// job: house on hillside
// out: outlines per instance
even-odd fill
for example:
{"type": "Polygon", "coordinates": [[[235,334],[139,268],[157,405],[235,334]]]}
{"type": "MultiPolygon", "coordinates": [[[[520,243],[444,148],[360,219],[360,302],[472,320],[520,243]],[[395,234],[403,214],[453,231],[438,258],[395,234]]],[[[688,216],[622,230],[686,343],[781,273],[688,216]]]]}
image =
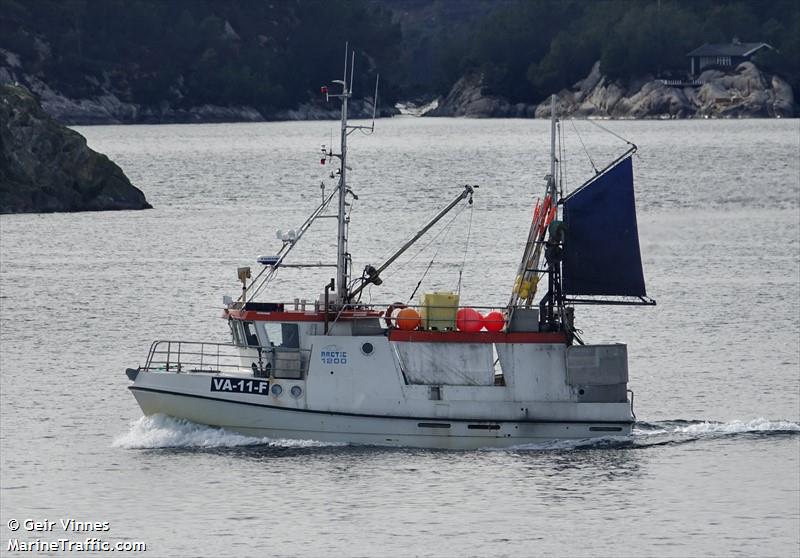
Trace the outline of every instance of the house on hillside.
{"type": "Polygon", "coordinates": [[[688,53],[687,56],[690,60],[690,74],[693,76],[698,74],[708,67],[713,66],[734,68],[743,62],[748,61],[758,52],[764,49],[775,50],[769,44],[761,42],[753,43],[742,43],[735,37],[731,43],[725,43],[705,44],[688,53]]]}

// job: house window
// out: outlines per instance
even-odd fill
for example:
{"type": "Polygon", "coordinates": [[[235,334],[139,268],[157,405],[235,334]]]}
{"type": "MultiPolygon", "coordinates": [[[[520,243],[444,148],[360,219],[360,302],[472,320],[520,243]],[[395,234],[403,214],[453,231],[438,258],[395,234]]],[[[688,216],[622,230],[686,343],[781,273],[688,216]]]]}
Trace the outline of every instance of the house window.
{"type": "Polygon", "coordinates": [[[729,56],[718,56],[716,60],[717,65],[726,66],[731,66],[731,57],[729,56]]]}

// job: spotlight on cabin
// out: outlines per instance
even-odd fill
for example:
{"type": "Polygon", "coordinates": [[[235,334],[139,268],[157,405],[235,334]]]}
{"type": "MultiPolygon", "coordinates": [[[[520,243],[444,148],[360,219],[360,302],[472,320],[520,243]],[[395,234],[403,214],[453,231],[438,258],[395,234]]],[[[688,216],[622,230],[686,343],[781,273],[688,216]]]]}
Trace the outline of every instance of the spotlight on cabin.
{"type": "Polygon", "coordinates": [[[375,267],[371,265],[367,265],[364,271],[364,275],[367,281],[374,284],[378,286],[382,284],[382,280],[379,276],[379,274],[375,267]]]}

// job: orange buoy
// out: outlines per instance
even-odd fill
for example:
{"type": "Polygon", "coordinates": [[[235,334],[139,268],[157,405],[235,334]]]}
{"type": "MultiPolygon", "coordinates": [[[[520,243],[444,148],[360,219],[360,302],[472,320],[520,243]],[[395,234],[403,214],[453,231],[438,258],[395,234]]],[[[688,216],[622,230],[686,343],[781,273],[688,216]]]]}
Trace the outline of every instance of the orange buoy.
{"type": "Polygon", "coordinates": [[[481,314],[472,308],[460,308],[456,314],[456,325],[458,330],[471,333],[480,331],[483,326],[483,322],[481,314]]]}
{"type": "Polygon", "coordinates": [[[417,329],[422,321],[419,313],[415,309],[406,307],[401,309],[395,313],[395,322],[398,329],[405,331],[411,331],[417,329]]]}
{"type": "Polygon", "coordinates": [[[483,325],[487,331],[492,332],[500,332],[505,325],[505,317],[502,312],[498,311],[492,311],[483,316],[483,325]]]}

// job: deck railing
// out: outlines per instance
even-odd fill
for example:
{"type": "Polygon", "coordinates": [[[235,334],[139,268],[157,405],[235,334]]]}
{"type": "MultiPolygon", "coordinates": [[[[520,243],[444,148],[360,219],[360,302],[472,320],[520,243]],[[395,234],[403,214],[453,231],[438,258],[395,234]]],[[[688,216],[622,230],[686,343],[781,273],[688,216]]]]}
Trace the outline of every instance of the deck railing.
{"type": "Polygon", "coordinates": [[[251,373],[258,377],[266,377],[272,375],[279,377],[300,377],[308,365],[310,350],[280,348],[260,346],[244,346],[231,343],[221,343],[169,340],[157,340],[152,343],[146,363],[141,369],[147,371],[224,373],[251,373]]]}
{"type": "Polygon", "coordinates": [[[659,81],[663,84],[667,86],[676,87],[698,87],[704,84],[696,79],[687,80],[685,79],[660,79],[659,81]]]}

